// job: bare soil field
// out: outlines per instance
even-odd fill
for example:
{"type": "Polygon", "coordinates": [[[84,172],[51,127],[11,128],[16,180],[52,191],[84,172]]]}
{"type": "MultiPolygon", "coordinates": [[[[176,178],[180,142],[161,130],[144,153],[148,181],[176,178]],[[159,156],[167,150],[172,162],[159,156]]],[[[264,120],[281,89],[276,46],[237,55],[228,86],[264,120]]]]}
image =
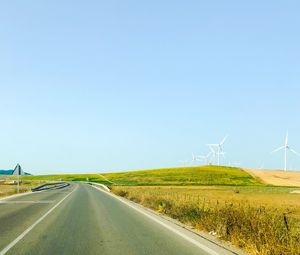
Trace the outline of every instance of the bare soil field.
{"type": "Polygon", "coordinates": [[[243,169],[253,176],[259,179],[263,182],[267,184],[270,184],[278,186],[295,186],[300,187],[300,172],[296,172],[277,170],[261,170],[247,169],[243,169]]]}

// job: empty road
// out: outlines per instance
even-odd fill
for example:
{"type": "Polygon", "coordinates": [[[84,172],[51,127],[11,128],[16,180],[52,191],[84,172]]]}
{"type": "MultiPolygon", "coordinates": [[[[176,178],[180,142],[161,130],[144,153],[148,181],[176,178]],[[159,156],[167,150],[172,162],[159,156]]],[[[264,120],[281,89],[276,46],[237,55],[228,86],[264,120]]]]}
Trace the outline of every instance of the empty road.
{"type": "Polygon", "coordinates": [[[24,254],[28,255],[43,254],[91,254],[114,255],[134,255],[153,254],[157,255],[166,254],[177,255],[175,254],[225,255],[233,253],[210,242],[132,203],[115,197],[108,193],[100,191],[87,184],[72,183],[69,187],[58,190],[52,190],[15,197],[0,201],[0,255],[9,254],[24,254]]]}

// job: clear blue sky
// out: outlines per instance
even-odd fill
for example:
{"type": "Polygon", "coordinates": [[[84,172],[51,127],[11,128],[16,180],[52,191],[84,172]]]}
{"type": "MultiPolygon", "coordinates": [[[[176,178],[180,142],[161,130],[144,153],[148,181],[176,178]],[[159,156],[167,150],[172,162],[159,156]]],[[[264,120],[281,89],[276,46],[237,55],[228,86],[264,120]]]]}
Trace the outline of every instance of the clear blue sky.
{"type": "MultiPolygon", "coordinates": [[[[191,152],[204,155],[208,150],[204,144],[219,142],[226,134],[230,135],[225,146],[227,157],[223,162],[239,162],[248,167],[258,167],[264,162],[265,168],[283,168],[283,152],[270,156],[270,151],[283,144],[285,133],[289,128],[291,146],[300,152],[300,46],[300,1],[80,1],[9,1],[0,2],[0,94],[1,98],[0,169],[9,169],[19,162],[26,170],[36,174],[82,172],[101,172],[176,166],[179,160],[191,158],[191,152]]],[[[290,155],[290,169],[300,169],[300,158],[290,155]]]]}

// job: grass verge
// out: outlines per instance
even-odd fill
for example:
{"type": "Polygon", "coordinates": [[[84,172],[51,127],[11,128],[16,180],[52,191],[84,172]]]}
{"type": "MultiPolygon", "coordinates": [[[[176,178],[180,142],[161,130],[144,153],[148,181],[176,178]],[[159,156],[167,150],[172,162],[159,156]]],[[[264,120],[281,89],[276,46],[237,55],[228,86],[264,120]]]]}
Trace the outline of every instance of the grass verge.
{"type": "MultiPolygon", "coordinates": [[[[15,184],[0,184],[0,198],[12,195],[17,194],[17,185],[15,184]]],[[[23,181],[20,183],[19,192],[20,193],[24,193],[30,191],[32,191],[30,190],[47,182],[43,181],[23,181]]]]}
{"type": "Polygon", "coordinates": [[[113,187],[112,191],[116,194],[129,199],[150,208],[179,220],[184,223],[189,224],[199,230],[206,231],[243,249],[250,254],[273,255],[300,255],[300,213],[299,194],[289,194],[290,190],[286,188],[255,188],[251,189],[241,187],[237,190],[236,187],[165,187],[113,187]],[[281,202],[284,196],[292,206],[288,207],[281,202]]]}

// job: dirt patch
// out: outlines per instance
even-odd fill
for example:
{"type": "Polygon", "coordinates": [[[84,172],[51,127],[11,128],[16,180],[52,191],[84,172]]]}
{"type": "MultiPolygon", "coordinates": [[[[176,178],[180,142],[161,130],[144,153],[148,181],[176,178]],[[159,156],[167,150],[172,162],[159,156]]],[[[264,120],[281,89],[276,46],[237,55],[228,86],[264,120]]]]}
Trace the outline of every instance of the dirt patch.
{"type": "Polygon", "coordinates": [[[270,184],[280,186],[299,186],[300,188],[300,172],[283,171],[277,170],[261,170],[247,169],[243,169],[246,171],[253,176],[254,176],[259,179],[263,182],[267,184],[270,184]]]}

